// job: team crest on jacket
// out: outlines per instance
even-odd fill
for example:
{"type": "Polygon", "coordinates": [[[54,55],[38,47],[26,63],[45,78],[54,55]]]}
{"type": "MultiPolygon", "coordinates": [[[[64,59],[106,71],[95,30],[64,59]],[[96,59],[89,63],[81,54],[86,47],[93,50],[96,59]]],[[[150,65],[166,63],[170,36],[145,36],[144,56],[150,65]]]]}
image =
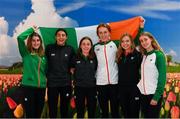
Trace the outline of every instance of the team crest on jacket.
{"type": "Polygon", "coordinates": [[[99,47],[98,49],[97,47],[96,51],[100,51],[99,47]]]}
{"type": "Polygon", "coordinates": [[[51,56],[55,56],[55,53],[51,53],[51,56]]]}
{"type": "Polygon", "coordinates": [[[90,60],[91,65],[93,62],[93,60],[90,60]]]}
{"type": "Polygon", "coordinates": [[[80,64],[82,62],[80,61],[76,61],[77,64],[80,64]]]}
{"type": "Polygon", "coordinates": [[[68,57],[68,54],[65,54],[65,57],[68,57]]]}

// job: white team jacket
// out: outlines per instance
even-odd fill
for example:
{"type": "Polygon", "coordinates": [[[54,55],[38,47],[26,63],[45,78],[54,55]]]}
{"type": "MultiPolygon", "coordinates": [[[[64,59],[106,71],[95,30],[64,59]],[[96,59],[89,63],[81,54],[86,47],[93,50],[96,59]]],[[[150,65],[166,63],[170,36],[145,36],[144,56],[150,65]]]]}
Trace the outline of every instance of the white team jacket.
{"type": "Polygon", "coordinates": [[[97,72],[96,77],[96,85],[100,85],[117,84],[118,82],[118,67],[116,61],[115,63],[116,55],[117,48],[114,42],[112,41],[111,41],[106,44],[99,44],[95,45],[94,50],[96,54],[98,62],[97,72]]]}

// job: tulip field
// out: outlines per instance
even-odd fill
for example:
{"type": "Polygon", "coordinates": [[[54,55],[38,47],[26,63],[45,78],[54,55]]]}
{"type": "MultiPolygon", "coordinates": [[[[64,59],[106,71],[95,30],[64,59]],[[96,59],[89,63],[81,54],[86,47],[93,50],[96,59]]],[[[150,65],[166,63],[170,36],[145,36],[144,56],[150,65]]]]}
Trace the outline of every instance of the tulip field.
{"type": "MultiPolygon", "coordinates": [[[[0,118],[5,117],[10,117],[8,118],[15,117],[23,117],[24,111],[22,107],[22,93],[19,87],[21,83],[22,74],[0,74],[0,118]]],[[[160,117],[165,118],[180,118],[180,90],[180,73],[167,73],[167,83],[166,83],[163,95],[163,101],[160,114],[160,117]]],[[[72,98],[70,108],[74,118],[76,118],[76,115],[74,101],[72,98]]],[[[43,118],[48,117],[48,112],[47,103],[45,103],[45,106],[42,115],[43,118]]],[[[84,115],[87,115],[87,111],[86,114],[84,115]]]]}

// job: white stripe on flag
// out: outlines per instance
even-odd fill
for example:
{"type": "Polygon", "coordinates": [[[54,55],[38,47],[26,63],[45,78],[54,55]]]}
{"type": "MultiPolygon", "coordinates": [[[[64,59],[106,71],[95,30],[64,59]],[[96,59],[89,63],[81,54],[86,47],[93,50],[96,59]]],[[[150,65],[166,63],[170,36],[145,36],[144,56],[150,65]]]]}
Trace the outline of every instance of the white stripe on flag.
{"type": "Polygon", "coordinates": [[[77,42],[79,47],[79,43],[81,39],[85,36],[86,36],[90,37],[93,43],[94,44],[98,42],[98,38],[96,33],[96,29],[98,25],[92,25],[94,26],[82,27],[75,28],[76,33],[77,37],[77,42]]]}

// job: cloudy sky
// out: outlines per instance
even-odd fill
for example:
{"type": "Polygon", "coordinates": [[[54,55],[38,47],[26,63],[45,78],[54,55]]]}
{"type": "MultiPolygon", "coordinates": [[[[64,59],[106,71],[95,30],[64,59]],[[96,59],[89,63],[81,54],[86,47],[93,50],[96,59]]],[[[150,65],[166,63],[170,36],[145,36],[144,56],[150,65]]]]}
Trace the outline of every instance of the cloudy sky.
{"type": "Polygon", "coordinates": [[[124,1],[116,0],[0,0],[0,65],[5,64],[9,64],[14,61],[18,60],[19,56],[13,54],[17,54],[17,46],[11,46],[16,44],[16,36],[27,28],[35,24],[39,26],[54,27],[80,27],[94,25],[104,22],[113,22],[127,19],[136,16],[142,16],[146,19],[145,30],[151,32],[156,38],[164,50],[166,54],[170,54],[173,56],[173,60],[180,62],[180,21],[180,0],[122,0],[124,1]],[[5,57],[11,59],[11,61],[5,60],[4,61],[5,57]],[[6,46],[2,44],[6,44],[7,50],[4,50],[4,46],[6,46]]]}

